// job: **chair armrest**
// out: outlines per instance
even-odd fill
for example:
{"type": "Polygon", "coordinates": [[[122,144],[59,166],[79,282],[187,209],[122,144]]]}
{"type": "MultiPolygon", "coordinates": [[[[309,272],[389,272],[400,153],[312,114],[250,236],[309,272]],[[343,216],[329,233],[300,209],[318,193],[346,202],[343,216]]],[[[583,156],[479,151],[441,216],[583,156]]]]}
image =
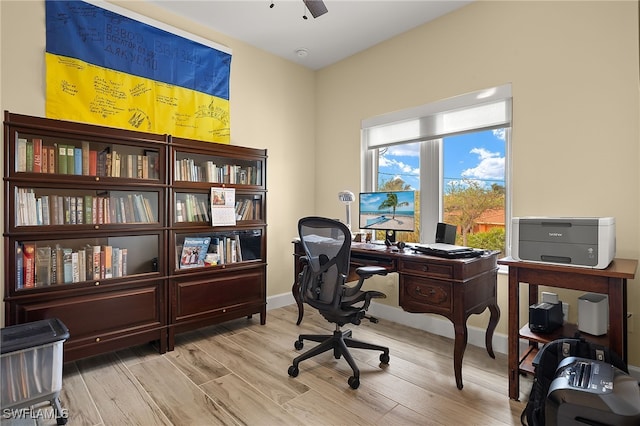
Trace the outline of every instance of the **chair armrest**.
{"type": "Polygon", "coordinates": [[[385,268],[380,266],[363,266],[356,269],[355,271],[359,277],[357,284],[351,287],[346,287],[345,285],[344,295],[348,297],[355,295],[359,292],[365,280],[375,275],[387,275],[389,271],[385,268]]]}
{"type": "Polygon", "coordinates": [[[387,269],[381,266],[364,266],[357,268],[355,272],[363,279],[366,279],[374,275],[387,275],[388,271],[387,269]]]}

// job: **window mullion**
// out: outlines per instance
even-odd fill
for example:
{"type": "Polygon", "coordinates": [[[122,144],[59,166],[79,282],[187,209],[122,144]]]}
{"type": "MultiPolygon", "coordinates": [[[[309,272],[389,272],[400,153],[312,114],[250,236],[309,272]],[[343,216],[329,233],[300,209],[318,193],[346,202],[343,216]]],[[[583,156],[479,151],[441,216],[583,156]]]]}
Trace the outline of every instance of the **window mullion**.
{"type": "Polygon", "coordinates": [[[421,144],[420,161],[420,237],[421,243],[431,243],[435,242],[436,227],[441,217],[442,208],[441,203],[442,183],[442,158],[441,139],[425,141],[421,144]]]}

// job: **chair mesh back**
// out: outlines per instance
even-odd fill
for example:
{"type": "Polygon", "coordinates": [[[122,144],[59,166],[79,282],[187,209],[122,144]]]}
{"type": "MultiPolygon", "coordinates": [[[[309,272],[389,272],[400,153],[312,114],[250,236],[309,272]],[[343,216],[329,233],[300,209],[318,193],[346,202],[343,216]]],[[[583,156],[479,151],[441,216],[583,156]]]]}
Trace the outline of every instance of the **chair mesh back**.
{"type": "Polygon", "coordinates": [[[340,222],[330,219],[316,217],[302,218],[298,225],[300,238],[309,262],[309,270],[305,276],[302,290],[305,301],[309,302],[314,300],[322,303],[331,304],[336,296],[336,287],[344,283],[344,276],[348,275],[351,239],[351,235],[347,227],[340,222]]]}

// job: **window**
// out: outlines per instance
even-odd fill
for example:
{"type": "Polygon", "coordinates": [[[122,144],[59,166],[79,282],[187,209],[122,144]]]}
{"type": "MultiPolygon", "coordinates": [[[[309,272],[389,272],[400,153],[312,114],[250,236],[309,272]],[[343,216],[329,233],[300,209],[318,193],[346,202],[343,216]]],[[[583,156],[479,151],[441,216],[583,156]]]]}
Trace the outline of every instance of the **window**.
{"type": "Polygon", "coordinates": [[[506,227],[510,220],[508,173],[511,120],[511,86],[506,85],[364,120],[362,124],[363,177],[362,182],[363,191],[376,191],[406,189],[416,190],[416,232],[397,236],[401,241],[429,243],[434,241],[436,224],[441,221],[458,225],[458,244],[505,251],[506,227]]]}

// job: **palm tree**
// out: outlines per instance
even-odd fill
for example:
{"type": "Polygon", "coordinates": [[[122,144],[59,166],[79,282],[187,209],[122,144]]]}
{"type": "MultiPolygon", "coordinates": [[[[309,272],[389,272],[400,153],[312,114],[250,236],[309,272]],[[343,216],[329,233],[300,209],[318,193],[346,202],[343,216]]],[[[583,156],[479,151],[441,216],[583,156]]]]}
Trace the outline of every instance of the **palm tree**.
{"type": "Polygon", "coordinates": [[[381,203],[377,210],[381,210],[391,208],[392,210],[392,219],[395,219],[395,214],[397,207],[407,206],[410,204],[407,202],[398,202],[397,194],[393,193],[387,193],[387,199],[381,203]]]}

